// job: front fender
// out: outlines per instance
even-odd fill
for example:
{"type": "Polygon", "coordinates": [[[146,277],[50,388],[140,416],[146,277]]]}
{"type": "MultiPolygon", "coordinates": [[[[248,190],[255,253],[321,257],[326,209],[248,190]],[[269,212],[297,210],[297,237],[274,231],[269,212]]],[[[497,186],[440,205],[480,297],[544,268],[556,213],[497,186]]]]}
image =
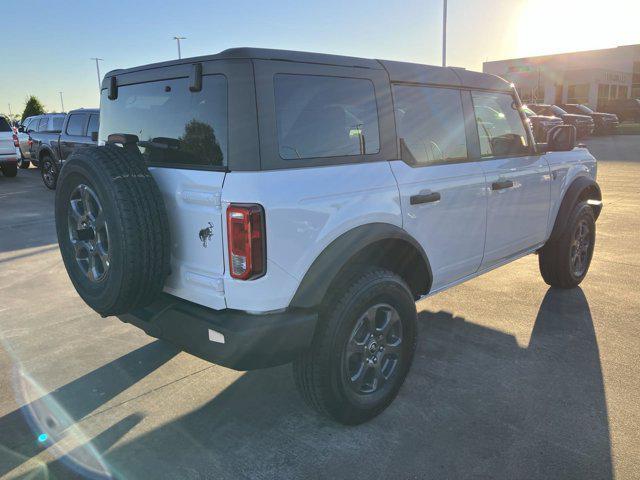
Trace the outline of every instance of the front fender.
{"type": "Polygon", "coordinates": [[[599,215],[602,207],[602,197],[601,190],[596,181],[589,177],[585,176],[579,176],[572,181],[563,198],[559,208],[549,240],[551,241],[557,238],[562,232],[576,203],[584,199],[588,199],[592,201],[596,220],[599,215]]]}

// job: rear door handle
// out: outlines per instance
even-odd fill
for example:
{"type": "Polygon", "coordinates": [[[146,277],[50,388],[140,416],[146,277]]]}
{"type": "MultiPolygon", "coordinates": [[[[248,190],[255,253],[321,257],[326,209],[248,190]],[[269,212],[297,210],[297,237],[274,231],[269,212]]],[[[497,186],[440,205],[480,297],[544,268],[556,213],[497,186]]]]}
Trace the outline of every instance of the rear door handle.
{"type": "Polygon", "coordinates": [[[492,183],[492,190],[499,190],[511,188],[515,185],[514,184],[512,180],[503,180],[501,181],[497,181],[492,183]]]}
{"type": "Polygon", "coordinates": [[[440,200],[441,196],[439,192],[432,192],[430,193],[423,193],[416,195],[410,196],[410,204],[413,205],[428,203],[436,202],[440,200]]]}

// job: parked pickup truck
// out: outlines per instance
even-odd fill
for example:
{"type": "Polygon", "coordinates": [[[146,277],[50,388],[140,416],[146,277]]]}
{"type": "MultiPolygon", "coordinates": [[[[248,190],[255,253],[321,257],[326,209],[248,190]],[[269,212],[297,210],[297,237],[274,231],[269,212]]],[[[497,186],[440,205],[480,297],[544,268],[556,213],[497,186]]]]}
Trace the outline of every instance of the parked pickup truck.
{"type": "Polygon", "coordinates": [[[40,128],[29,132],[31,138],[30,153],[31,162],[39,166],[44,184],[50,189],[55,189],[59,172],[64,162],[75,149],[96,144],[99,127],[99,109],[80,109],[71,111],[65,116],[61,127],[57,128],[48,127],[44,115],[40,128]]]}

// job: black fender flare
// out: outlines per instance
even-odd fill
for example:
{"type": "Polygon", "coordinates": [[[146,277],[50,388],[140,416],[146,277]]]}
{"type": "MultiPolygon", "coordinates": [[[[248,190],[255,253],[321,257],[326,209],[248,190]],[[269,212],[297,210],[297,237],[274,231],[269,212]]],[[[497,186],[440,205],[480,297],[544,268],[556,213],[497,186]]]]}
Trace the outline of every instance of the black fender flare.
{"type": "Polygon", "coordinates": [[[38,162],[40,163],[42,158],[44,154],[48,154],[53,160],[56,164],[57,165],[59,164],[59,160],[53,149],[47,145],[42,145],[44,146],[41,146],[38,152],[38,162]]]}
{"type": "Polygon", "coordinates": [[[403,229],[392,224],[380,223],[373,223],[356,227],[342,234],[326,247],[323,251],[314,261],[302,280],[290,304],[290,308],[312,308],[320,305],[332,282],[346,265],[360,252],[377,242],[385,240],[400,240],[408,243],[418,252],[425,264],[428,275],[426,291],[430,290],[433,278],[430,264],[425,251],[419,243],[403,229]]]}
{"type": "Polygon", "coordinates": [[[601,190],[596,181],[589,177],[583,176],[579,176],[571,183],[564,196],[558,211],[555,221],[554,226],[549,239],[551,241],[558,238],[567,222],[572,211],[576,203],[582,198],[586,198],[593,201],[594,214],[597,220],[602,207],[602,197],[601,190]]]}

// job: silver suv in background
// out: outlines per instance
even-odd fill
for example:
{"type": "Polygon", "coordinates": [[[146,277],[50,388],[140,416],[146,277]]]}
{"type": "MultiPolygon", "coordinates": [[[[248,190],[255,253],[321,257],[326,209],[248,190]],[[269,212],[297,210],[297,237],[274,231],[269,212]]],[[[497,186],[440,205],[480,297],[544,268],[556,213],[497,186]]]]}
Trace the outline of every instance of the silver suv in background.
{"type": "Polygon", "coordinates": [[[9,120],[5,116],[0,116],[0,170],[6,177],[15,177],[17,174],[17,166],[19,155],[19,150],[17,146],[17,137],[9,120]]]}

